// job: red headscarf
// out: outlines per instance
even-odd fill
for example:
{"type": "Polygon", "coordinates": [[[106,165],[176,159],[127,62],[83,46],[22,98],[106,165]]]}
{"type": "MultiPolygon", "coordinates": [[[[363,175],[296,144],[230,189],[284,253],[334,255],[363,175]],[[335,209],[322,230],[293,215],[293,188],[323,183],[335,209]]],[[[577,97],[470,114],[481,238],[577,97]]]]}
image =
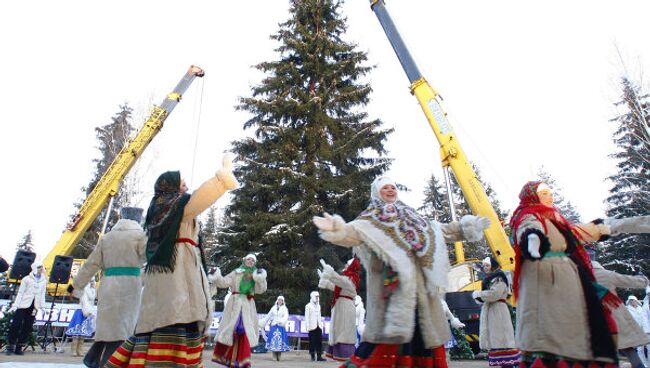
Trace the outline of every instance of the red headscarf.
{"type": "MultiPolygon", "coordinates": [[[[350,279],[355,286],[357,293],[359,289],[361,265],[358,258],[354,257],[349,265],[343,270],[342,274],[350,279]]],[[[340,296],[342,290],[340,286],[336,286],[334,292],[334,297],[332,305],[333,306],[335,305],[337,300],[340,296]]]]}
{"type": "Polygon", "coordinates": [[[533,215],[542,225],[547,233],[546,220],[550,221],[561,230],[571,232],[577,240],[577,245],[574,254],[581,264],[588,269],[594,280],[593,272],[588,254],[584,251],[584,238],[581,233],[585,231],[567,220],[554,206],[550,207],[542,204],[537,193],[537,190],[542,181],[529,181],[523,187],[519,195],[520,203],[513,213],[510,223],[512,229],[516,254],[515,271],[513,287],[515,298],[518,294],[519,278],[522,261],[521,255],[521,251],[517,234],[518,228],[524,218],[528,215],[533,215]]]}

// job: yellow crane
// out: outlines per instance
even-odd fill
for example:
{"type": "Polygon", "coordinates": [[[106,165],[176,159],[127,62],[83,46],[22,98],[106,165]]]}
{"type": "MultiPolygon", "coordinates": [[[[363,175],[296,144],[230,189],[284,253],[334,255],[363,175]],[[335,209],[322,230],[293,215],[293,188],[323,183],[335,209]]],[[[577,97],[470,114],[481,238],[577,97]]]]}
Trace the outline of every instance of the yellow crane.
{"type": "MultiPolygon", "coordinates": [[[[78,212],[73,218],[65,231],[46,257],[43,263],[47,269],[51,271],[54,260],[57,255],[69,256],[80,239],[109,201],[109,214],[113,198],[117,194],[121,182],[149,144],[161,129],[166,119],[178,103],[195,78],[204,76],[204,72],[200,67],[192,65],[171,93],[167,95],[160,106],[154,106],[149,117],[133,139],[129,140],[117,155],[83,203],[78,212]]],[[[48,285],[48,292],[54,293],[54,285],[48,285]]],[[[83,260],[75,260],[77,267],[83,260]]],[[[108,218],[104,222],[104,231],[108,218]]],[[[65,291],[66,287],[58,289],[65,291]]]]}
{"type": "MultiPolygon", "coordinates": [[[[451,195],[449,169],[453,173],[469,206],[474,214],[489,218],[491,222],[489,228],[485,230],[485,237],[494,256],[504,270],[509,271],[514,269],[514,251],[497,215],[484,189],[466,156],[441,105],[437,92],[431,86],[420,72],[404,43],[391,18],[386,8],[383,0],[371,0],[371,8],[377,17],[407,76],[411,84],[410,89],[417,99],[440,145],[440,153],[448,194],[451,195]]],[[[457,290],[468,290],[476,288],[471,262],[465,261],[462,243],[455,243],[456,263],[451,271],[451,286],[457,290]]],[[[455,217],[452,207],[451,214],[455,217]]],[[[450,197],[450,204],[454,205],[450,197]]]]}

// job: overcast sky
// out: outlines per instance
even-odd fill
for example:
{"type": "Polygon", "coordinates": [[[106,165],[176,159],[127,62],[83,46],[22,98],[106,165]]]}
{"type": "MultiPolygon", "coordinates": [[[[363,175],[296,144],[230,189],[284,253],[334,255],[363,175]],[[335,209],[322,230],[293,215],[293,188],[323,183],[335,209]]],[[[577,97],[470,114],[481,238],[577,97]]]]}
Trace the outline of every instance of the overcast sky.
{"type": "MultiPolygon", "coordinates": [[[[0,7],[0,47],[1,154],[3,174],[0,190],[4,195],[1,218],[3,237],[0,253],[11,260],[18,241],[31,229],[39,255],[44,257],[57,240],[92,174],[92,159],[98,157],[94,128],[107,123],[125,101],[135,109],[135,123],[139,128],[152,103],[159,104],[193,63],[206,69],[206,78],[195,82],[146,153],[137,169],[145,190],[137,204],[146,207],[156,175],[165,170],[180,169],[193,189],[215,172],[229,143],[247,134],[242,128],[247,113],[233,111],[239,96],[250,96],[250,87],[259,83],[262,77],[251,65],[279,58],[269,37],[288,16],[287,0],[246,1],[103,1],[6,1],[0,7]]],[[[566,198],[575,204],[585,220],[603,216],[609,184],[604,179],[613,172],[611,135],[614,127],[608,120],[615,116],[613,102],[618,101],[620,76],[625,72],[644,83],[641,72],[648,69],[647,17],[650,7],[648,1],[561,1],[529,2],[515,1],[391,0],[386,5],[424,76],[441,94],[458,137],[469,158],[479,166],[485,179],[492,184],[505,208],[515,208],[518,190],[542,165],[558,180],[566,198]]],[[[409,92],[409,83],[366,0],[347,0],[342,9],[348,20],[347,40],[357,43],[376,67],[369,77],[373,90],[368,110],[371,118],[381,118],[387,126],[396,128],[386,145],[395,161],[389,174],[413,190],[401,197],[415,208],[421,204],[423,187],[432,173],[440,174],[439,146],[415,98],[409,92]]],[[[227,197],[217,203],[225,207],[227,197]]]]}

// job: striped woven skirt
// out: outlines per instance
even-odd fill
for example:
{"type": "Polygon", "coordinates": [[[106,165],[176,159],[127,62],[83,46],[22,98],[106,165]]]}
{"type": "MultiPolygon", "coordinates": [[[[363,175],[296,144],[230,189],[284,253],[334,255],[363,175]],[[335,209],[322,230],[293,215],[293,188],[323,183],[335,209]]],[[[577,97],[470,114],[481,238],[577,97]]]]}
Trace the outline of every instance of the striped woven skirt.
{"type": "Polygon", "coordinates": [[[212,358],[212,361],[223,366],[235,368],[242,368],[251,367],[251,349],[249,341],[246,335],[241,313],[241,311],[233,333],[233,345],[230,346],[222,344],[218,342],[215,346],[212,358]]]}
{"type": "Polygon", "coordinates": [[[495,367],[510,366],[515,367],[519,365],[520,361],[520,353],[518,349],[491,349],[488,353],[488,359],[490,367],[495,367]]]}
{"type": "Polygon", "coordinates": [[[119,347],[109,359],[105,367],[110,368],[140,368],[149,367],[182,368],[203,368],[202,355],[204,343],[204,337],[198,330],[197,322],[185,324],[178,324],[157,329],[150,333],[133,335],[119,347]]]}
{"type": "Polygon", "coordinates": [[[618,362],[584,361],[579,361],[568,358],[561,357],[550,353],[540,352],[522,352],[521,357],[521,362],[520,367],[523,368],[615,368],[619,367],[618,362]]]}

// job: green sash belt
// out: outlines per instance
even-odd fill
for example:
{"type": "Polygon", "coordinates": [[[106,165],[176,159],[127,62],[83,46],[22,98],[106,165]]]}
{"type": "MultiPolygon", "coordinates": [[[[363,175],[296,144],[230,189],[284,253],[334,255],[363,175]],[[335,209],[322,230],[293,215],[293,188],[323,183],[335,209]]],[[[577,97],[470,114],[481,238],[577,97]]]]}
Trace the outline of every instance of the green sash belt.
{"type": "Polygon", "coordinates": [[[559,257],[566,256],[568,255],[564,252],[558,252],[548,251],[544,256],[544,258],[549,257],[559,257]]]}
{"type": "Polygon", "coordinates": [[[106,269],[104,273],[104,276],[139,276],[141,271],[140,267],[112,267],[107,269],[106,269]]]}

